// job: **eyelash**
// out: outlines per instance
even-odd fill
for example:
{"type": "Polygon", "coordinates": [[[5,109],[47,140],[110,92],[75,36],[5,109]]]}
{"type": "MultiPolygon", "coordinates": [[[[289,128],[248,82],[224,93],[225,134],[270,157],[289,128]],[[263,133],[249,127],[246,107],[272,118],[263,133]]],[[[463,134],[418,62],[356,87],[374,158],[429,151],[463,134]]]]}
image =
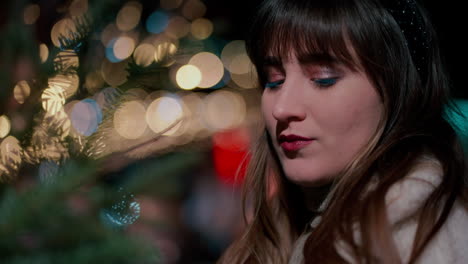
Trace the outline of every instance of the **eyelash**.
{"type": "MultiPolygon", "coordinates": [[[[327,88],[334,85],[337,82],[338,78],[336,77],[332,78],[328,78],[314,79],[311,80],[320,88],[327,88]]],[[[272,82],[268,82],[265,84],[265,88],[272,89],[279,88],[277,87],[281,85],[284,83],[284,79],[279,81],[272,82]]]]}

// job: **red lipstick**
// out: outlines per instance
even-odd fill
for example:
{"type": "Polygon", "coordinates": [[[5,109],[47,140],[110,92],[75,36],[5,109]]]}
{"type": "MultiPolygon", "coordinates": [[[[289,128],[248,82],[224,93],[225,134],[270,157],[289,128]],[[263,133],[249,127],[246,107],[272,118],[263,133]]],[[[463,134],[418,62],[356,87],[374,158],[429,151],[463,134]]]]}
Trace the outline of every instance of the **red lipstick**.
{"type": "Polygon", "coordinates": [[[288,135],[280,135],[278,138],[279,145],[286,151],[288,152],[297,151],[302,148],[311,143],[313,140],[312,138],[308,138],[292,134],[288,135]]]}

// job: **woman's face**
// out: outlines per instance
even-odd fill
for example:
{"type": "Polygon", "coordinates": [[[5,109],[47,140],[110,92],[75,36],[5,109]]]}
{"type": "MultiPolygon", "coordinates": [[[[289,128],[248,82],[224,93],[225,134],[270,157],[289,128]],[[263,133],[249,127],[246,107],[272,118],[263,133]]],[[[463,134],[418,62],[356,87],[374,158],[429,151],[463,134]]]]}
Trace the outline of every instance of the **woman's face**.
{"type": "Polygon", "coordinates": [[[287,178],[295,183],[307,186],[316,186],[324,184],[340,174],[356,155],[369,141],[376,131],[383,112],[383,105],[376,90],[371,82],[363,72],[353,71],[341,64],[329,64],[318,63],[313,58],[303,59],[292,56],[288,60],[281,63],[274,63],[266,67],[267,83],[262,95],[262,112],[266,123],[266,127],[271,137],[275,149],[287,178]]]}

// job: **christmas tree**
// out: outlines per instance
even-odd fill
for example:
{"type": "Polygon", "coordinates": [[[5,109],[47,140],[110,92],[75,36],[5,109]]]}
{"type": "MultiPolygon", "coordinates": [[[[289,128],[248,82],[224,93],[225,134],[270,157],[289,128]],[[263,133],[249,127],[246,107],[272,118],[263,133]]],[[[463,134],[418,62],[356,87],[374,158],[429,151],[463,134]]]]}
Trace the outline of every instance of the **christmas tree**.
{"type": "MultiPolygon", "coordinates": [[[[17,1],[4,8],[5,15],[2,21],[0,88],[0,258],[2,263],[169,263],[158,248],[128,231],[142,213],[140,197],[180,197],[188,173],[199,165],[204,155],[212,146],[212,136],[219,134],[240,135],[247,124],[256,122],[257,110],[253,105],[257,98],[255,72],[246,54],[243,40],[230,41],[214,36],[213,22],[203,17],[208,7],[200,0],[162,0],[155,5],[137,1],[99,1],[75,0],[60,3],[17,1]]],[[[150,224],[165,226],[166,222],[156,221],[150,224]]]]}

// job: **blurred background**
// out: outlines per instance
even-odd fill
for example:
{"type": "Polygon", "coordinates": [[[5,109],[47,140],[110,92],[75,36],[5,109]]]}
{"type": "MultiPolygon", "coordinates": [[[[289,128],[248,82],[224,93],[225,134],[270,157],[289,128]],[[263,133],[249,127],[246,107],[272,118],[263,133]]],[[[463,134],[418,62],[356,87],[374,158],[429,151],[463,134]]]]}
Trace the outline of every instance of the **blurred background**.
{"type": "MultiPolygon", "coordinates": [[[[0,196],[0,263],[214,263],[226,247],[243,229],[240,192],[245,167],[249,161],[248,150],[260,127],[259,108],[259,92],[256,88],[256,73],[245,51],[244,40],[259,1],[209,0],[103,0],[99,1],[77,0],[5,1],[0,9],[0,196]]],[[[452,75],[454,92],[462,107],[468,108],[466,101],[468,94],[461,81],[463,67],[458,63],[464,55],[459,31],[463,24],[461,12],[450,7],[427,3],[439,33],[448,68],[452,75]]]]}

